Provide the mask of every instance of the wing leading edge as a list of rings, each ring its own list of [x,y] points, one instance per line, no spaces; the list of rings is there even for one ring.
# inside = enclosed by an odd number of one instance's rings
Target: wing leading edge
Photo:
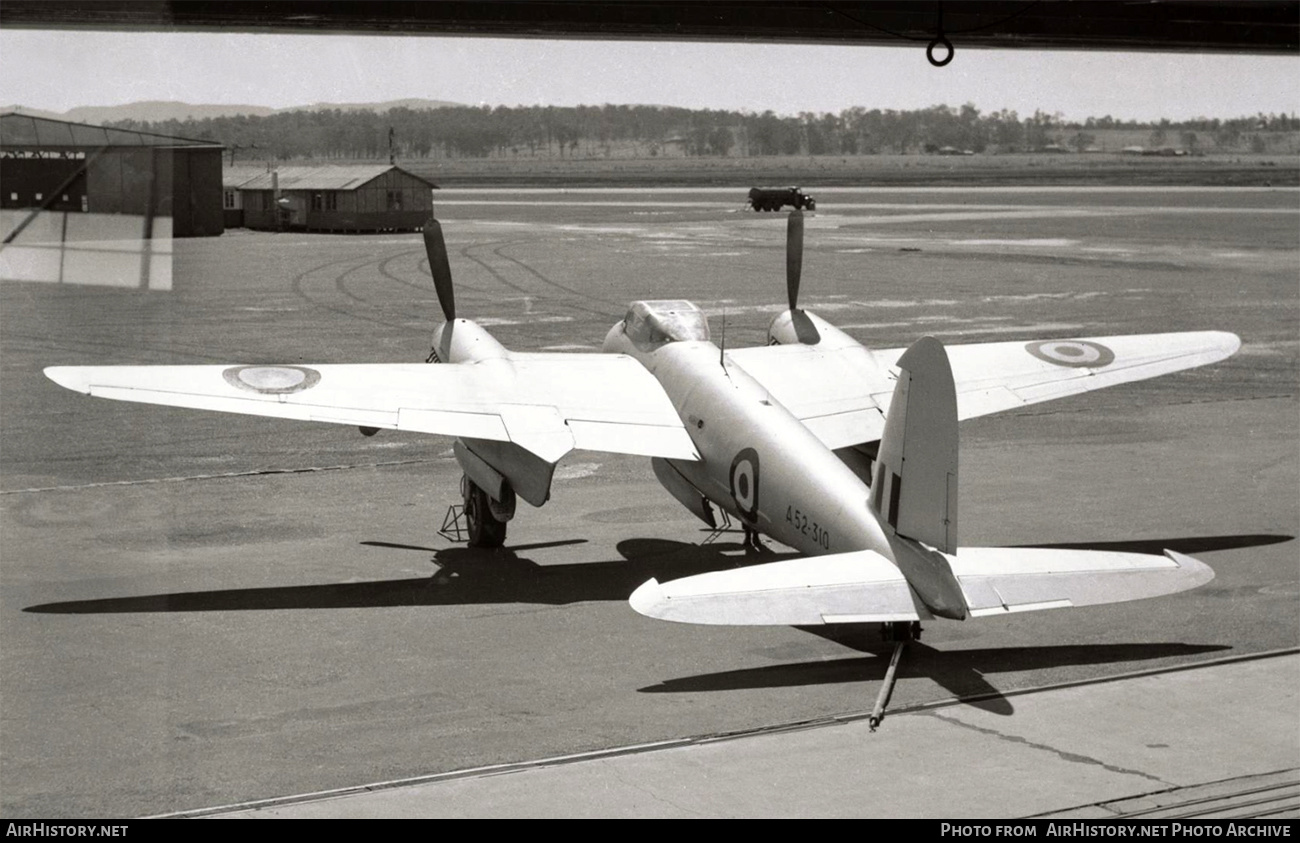
[[[624,355],[532,354],[457,365],[421,364],[49,367],[44,374],[63,387],[97,397],[189,408],[513,442],[552,463],[574,448],[695,461],[700,457],[661,385],[635,360]]]

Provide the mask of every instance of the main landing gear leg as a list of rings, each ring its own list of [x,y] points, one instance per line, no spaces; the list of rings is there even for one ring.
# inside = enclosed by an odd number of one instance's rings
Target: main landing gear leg
[[[761,541],[760,533],[747,525],[742,524],[743,532],[744,533],[743,546],[746,552],[752,551],[756,553],[763,553],[768,552],[768,548]]]
[[[896,673],[905,646],[908,641],[920,639],[921,627],[919,621],[909,622],[888,622],[883,624],[881,630],[882,638],[895,643],[890,663],[869,719],[870,731],[875,732],[883,719],[885,707],[888,703],[896,680]]]

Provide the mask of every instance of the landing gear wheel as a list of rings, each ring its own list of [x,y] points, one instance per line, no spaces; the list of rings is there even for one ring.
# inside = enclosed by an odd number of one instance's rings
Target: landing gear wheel
[[[880,634],[883,641],[894,643],[913,641],[920,641],[922,630],[919,620],[909,622],[886,622],[881,625]]]
[[[464,499],[464,510],[469,536],[468,544],[472,547],[489,548],[501,547],[506,539],[507,524],[494,517],[491,507],[491,500],[487,493],[466,477],[462,479],[462,491]]]

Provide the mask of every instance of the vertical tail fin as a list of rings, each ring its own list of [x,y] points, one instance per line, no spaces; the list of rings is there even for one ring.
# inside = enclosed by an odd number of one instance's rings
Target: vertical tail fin
[[[929,547],[954,555],[957,549],[957,507],[958,437],[955,386],[946,352],[940,341],[926,336],[907,350],[897,363],[900,371],[880,443],[870,503],[890,539],[894,561],[920,600],[937,616],[963,620],[970,614],[964,594],[945,557]]]
[[[958,431],[955,386],[946,352],[940,341],[926,336],[907,350],[897,363],[901,371],[888,412],[880,445],[871,501],[881,522],[900,536],[919,541],[953,555],[957,548]]]

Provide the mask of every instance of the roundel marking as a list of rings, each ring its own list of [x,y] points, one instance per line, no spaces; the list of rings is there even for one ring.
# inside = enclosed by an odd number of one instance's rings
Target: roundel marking
[[[745,448],[738,452],[731,465],[729,478],[731,494],[741,515],[747,520],[752,522],[756,520],[758,509],[759,495],[760,461],[757,452],[752,448]]]
[[[286,394],[306,390],[316,385],[321,377],[318,371],[306,367],[292,366],[262,366],[253,365],[232,367],[223,371],[223,378],[233,386],[248,391],[264,394]]]
[[[1077,368],[1101,368],[1113,362],[1115,358],[1114,351],[1097,342],[1074,340],[1050,340],[1027,343],[1025,349],[1034,357],[1054,365]]]

